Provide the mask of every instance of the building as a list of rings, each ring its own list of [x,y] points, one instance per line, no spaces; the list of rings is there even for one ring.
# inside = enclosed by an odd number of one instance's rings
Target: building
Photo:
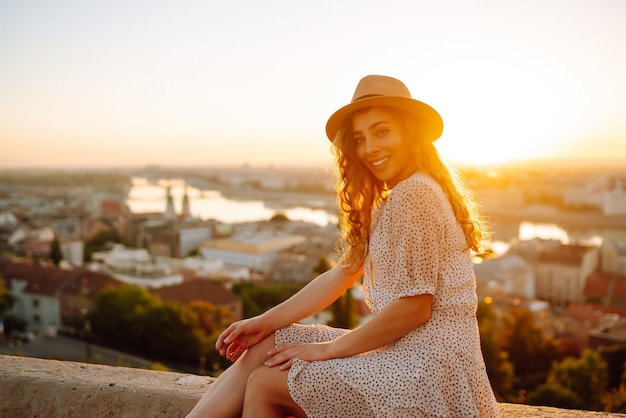
[[[86,313],[92,308],[94,300],[102,291],[109,287],[122,285],[123,283],[109,275],[80,269],[71,279],[63,283],[59,288],[57,293],[59,301],[61,320],[61,324],[60,329],[72,333],[79,332],[86,327],[85,318]]]
[[[599,268],[599,248],[579,245],[562,245],[553,249],[540,252],[535,269],[536,277],[535,289],[537,298],[548,301],[555,307],[565,307],[572,303],[581,303],[584,299],[584,291],[587,278]]]
[[[255,233],[241,233],[229,238],[217,239],[211,240],[202,245],[199,250],[205,259],[220,259],[229,264],[246,267],[253,271],[266,275],[271,274],[273,264],[279,252],[286,250],[304,242],[306,238],[300,235],[294,235],[277,232],[264,231]]]
[[[110,251],[97,252],[92,255],[93,262],[90,267],[92,271],[101,272],[105,272],[114,277],[121,282],[146,288],[155,288],[179,284],[183,282],[183,277],[180,271],[182,266],[182,260],[165,257],[152,257],[146,249],[140,248],[127,248],[120,244],[115,244]]]
[[[604,195],[604,202],[603,211],[605,215],[621,215],[626,214],[626,192],[623,187],[621,179],[616,179],[612,188],[606,191]]]
[[[505,255],[498,257],[489,259],[485,259],[480,263],[474,265],[477,281],[489,287],[496,287],[507,293],[512,295],[521,296],[531,299],[535,298],[535,276],[533,268],[528,262],[518,255]]]
[[[45,267],[28,262],[6,262],[0,266],[0,276],[4,279],[7,290],[13,294],[17,300],[10,313],[27,321],[29,330],[35,332],[55,332],[62,327],[61,309],[59,292],[63,285],[78,275],[75,271],[66,271],[51,267]]]
[[[622,275],[626,275],[626,242],[620,242],[608,241],[604,240],[600,249],[601,253],[601,271],[610,272]]]
[[[599,304],[605,306],[622,308],[626,308],[626,275],[605,271],[596,271],[587,278],[584,293],[586,302]]]

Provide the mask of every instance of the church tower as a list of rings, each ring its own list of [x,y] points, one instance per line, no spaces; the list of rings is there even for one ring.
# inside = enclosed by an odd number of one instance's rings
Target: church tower
[[[184,189],[184,193],[182,207],[182,211],[183,211],[182,215],[183,219],[190,219],[191,217],[190,204],[189,197],[187,191],[187,184],[185,184]]]
[[[174,206],[173,199],[171,192],[171,188],[172,187],[168,186],[166,195],[167,203],[166,210],[164,216],[167,219],[174,219],[176,218],[176,214]]]

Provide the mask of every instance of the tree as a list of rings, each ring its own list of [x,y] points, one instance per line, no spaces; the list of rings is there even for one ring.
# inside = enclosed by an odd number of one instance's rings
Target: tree
[[[286,222],[290,221],[286,214],[282,213],[278,212],[280,213],[277,213],[270,218],[270,222]]]
[[[604,395],[603,400],[604,410],[608,412],[626,413],[626,386],[620,386],[619,389],[612,390],[612,391]]]
[[[4,333],[8,335],[15,331],[19,332],[23,332],[27,330],[28,325],[27,321],[15,315],[8,315],[3,318],[4,329]]]
[[[230,363],[220,357],[215,348],[217,337],[227,324],[232,322],[232,315],[227,308],[220,307],[201,301],[195,301],[186,306],[176,301],[162,302],[159,297],[140,287],[127,285],[107,288],[96,297],[93,308],[89,311],[87,318],[92,324],[93,333],[100,340],[129,351],[162,359],[196,365],[200,363],[200,370],[204,371],[204,367],[208,364],[211,369],[225,369]]]
[[[609,412],[613,412],[626,413],[626,371],[624,371],[621,377],[621,381],[618,387],[603,395],[602,402],[604,406],[604,410]],[[622,370],[626,369],[626,363],[621,365]],[[609,371],[611,368],[609,365]]]
[[[509,360],[508,353],[502,349],[500,338],[500,333],[498,327],[498,319],[492,305],[481,301],[478,305],[477,317],[478,319],[481,344],[481,348],[488,376],[496,396],[500,400],[509,400],[509,394],[513,386],[514,370],[514,366]]]
[[[331,266],[328,260],[324,257],[320,257],[317,263],[313,268],[313,273],[317,275],[319,275],[331,269]]]
[[[190,307],[192,311],[196,316],[198,320],[198,326],[203,330],[205,334],[210,335],[225,329],[227,325],[233,321],[233,315],[226,307],[220,306],[216,306],[208,302],[198,300],[190,302]]]
[[[526,398],[526,403],[539,406],[548,406],[569,409],[579,409],[583,408],[582,403],[577,395],[569,389],[562,386],[554,382],[549,382],[540,385],[529,393]]]
[[[602,348],[599,352],[607,363],[609,372],[609,388],[618,388],[624,381],[624,374],[626,371],[624,365],[626,362],[626,344],[620,344]]]
[[[503,318],[503,323],[501,335],[501,344],[503,349],[508,352],[510,360],[515,368],[517,389],[523,389],[528,392],[546,381],[547,375],[553,361],[558,360],[558,343],[553,338],[546,336],[541,328],[535,325],[533,313],[527,309],[519,308],[512,308]]]
[[[16,301],[15,296],[6,289],[3,278],[0,275],[0,318],[3,318],[6,313],[11,310],[14,305]]]
[[[87,314],[87,318],[90,322],[94,334],[99,337],[114,344],[119,344],[136,349],[142,349],[142,335],[143,317],[150,308],[161,303],[160,298],[144,289],[136,286],[123,285],[105,289],[96,297],[93,307]]]
[[[194,332],[197,327],[197,318],[190,308],[177,302],[168,302],[149,306],[142,318],[141,340],[143,340],[142,351],[170,360],[190,362],[195,362],[199,357],[200,342]]]
[[[90,240],[85,243],[85,248],[84,261],[90,261],[92,253],[98,251],[103,250],[105,245],[111,242],[120,243],[121,241],[118,233],[115,230],[111,229],[110,230],[106,230],[99,233],[94,237]]]
[[[233,286],[233,290],[242,300],[244,315],[247,318],[261,314],[274,306],[278,305],[292,296],[303,287],[297,284],[291,284],[279,283],[262,286],[254,283],[240,283]]]
[[[333,317],[329,324],[331,326],[340,328],[351,329],[355,328],[358,324],[356,309],[352,292],[352,288],[348,288],[331,306]]]
[[[591,410],[601,410],[603,406],[602,403],[602,397],[608,385],[608,369],[606,361],[597,352],[590,349],[584,349],[580,358],[576,358],[570,357],[560,362],[553,364],[549,375],[549,381],[557,384],[569,390],[579,398],[584,408]]]
[[[63,258],[60,242],[57,236],[56,235],[51,243],[50,256],[50,258],[57,267],[59,266],[60,262]]]

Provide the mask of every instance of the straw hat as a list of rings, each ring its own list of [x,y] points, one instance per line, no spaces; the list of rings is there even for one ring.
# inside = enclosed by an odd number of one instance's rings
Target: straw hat
[[[384,106],[400,108],[412,114],[424,128],[427,138],[434,142],[440,137],[443,131],[443,120],[437,111],[429,105],[412,98],[408,89],[401,81],[391,77],[376,75],[368,75],[360,80],[357,86],[351,103],[341,108],[331,115],[326,126],[326,134],[332,142],[348,117],[357,110],[374,106]]]

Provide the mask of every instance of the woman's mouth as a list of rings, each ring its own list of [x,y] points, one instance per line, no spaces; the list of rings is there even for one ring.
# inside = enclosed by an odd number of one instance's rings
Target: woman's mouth
[[[370,164],[375,167],[379,167],[386,163],[389,159],[389,157],[387,157],[377,160],[371,162]]]

